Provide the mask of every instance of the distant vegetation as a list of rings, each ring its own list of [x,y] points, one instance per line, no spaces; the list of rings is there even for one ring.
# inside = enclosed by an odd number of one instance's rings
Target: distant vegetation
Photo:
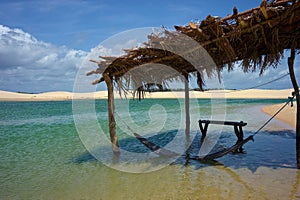
[[[38,94],[40,93],[36,93],[26,92],[19,91],[16,93],[25,94]]]
[[[147,92],[161,92],[176,91],[184,91],[184,88],[180,88],[170,89],[163,88],[165,89],[154,89],[144,90]],[[238,89],[222,88],[207,88],[209,89],[204,89],[204,91],[217,90],[236,90]],[[192,88],[194,89],[190,89],[190,91],[201,91],[201,89],[199,88]]]

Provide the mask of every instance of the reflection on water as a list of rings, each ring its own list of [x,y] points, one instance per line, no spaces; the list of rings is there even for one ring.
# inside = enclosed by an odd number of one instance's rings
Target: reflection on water
[[[90,187],[98,188],[89,195],[96,198],[100,196],[104,199],[185,199],[294,199],[300,197],[299,185],[300,179],[300,171],[296,169],[295,152],[295,139],[293,131],[286,130],[282,131],[265,131],[256,137],[254,143],[249,143],[244,147],[247,153],[241,154],[230,154],[218,160],[218,162],[200,162],[192,159],[188,160],[186,156],[182,156],[172,164],[158,171],[144,174],[132,174],[121,172],[104,167],[99,167],[99,171],[95,172],[92,181],[95,185]],[[101,165],[88,154],[84,154],[72,161],[80,166],[87,164]],[[197,152],[199,135],[192,144],[191,154]],[[232,136],[219,138],[221,144],[235,139],[233,133]],[[79,191],[72,198],[78,195],[84,198]],[[98,183],[105,180],[106,184]],[[128,141],[122,143],[130,143],[129,139]],[[80,187],[77,184],[73,187]],[[155,142],[155,137],[151,139]],[[82,188],[77,188],[82,192]],[[252,134],[247,131],[246,134]]]
[[[264,167],[259,167],[254,173],[246,168],[233,169],[229,167],[221,166],[207,166],[196,170],[192,164],[184,167],[177,165],[172,165],[155,172],[144,174],[130,174],[116,171],[95,163],[88,165],[79,165],[77,170],[68,172],[56,182],[50,182],[50,187],[40,186],[30,191],[21,191],[15,188],[13,194],[18,194],[11,198],[28,197],[31,199],[61,199],[296,199],[299,195],[299,171],[291,169],[280,168],[275,169]]]

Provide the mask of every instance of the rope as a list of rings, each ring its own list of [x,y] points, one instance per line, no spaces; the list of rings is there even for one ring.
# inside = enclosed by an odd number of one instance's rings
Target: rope
[[[118,113],[114,111],[114,113],[119,119],[127,128],[130,132],[132,132],[133,135],[135,133],[133,129],[130,128],[124,120],[122,120],[122,119],[118,114]]]
[[[291,73],[289,73],[282,75],[282,76],[277,78],[265,83],[251,87],[244,89],[240,89],[243,90],[248,90],[258,88],[265,85],[272,83],[281,79],[289,75]]]
[[[277,78],[267,82],[254,86],[247,88],[239,89],[225,92],[219,91],[221,92],[208,92],[211,93],[229,93],[242,91],[246,90],[255,89],[268,84],[275,82],[281,79],[282,79],[290,74],[291,73],[286,73],[288,74],[285,74]]]
[[[199,157],[195,159],[200,160],[211,160],[222,157],[223,156],[229,153],[233,152],[239,148],[243,145],[251,140],[254,141],[254,136],[258,134],[268,123],[275,118],[275,116],[279,114],[289,103],[289,102],[293,102],[294,98],[299,95],[299,90],[296,91],[292,93],[292,97],[289,97],[286,103],[271,117],[253,134],[249,136],[245,139],[237,143],[231,147],[221,151],[215,153],[209,154],[201,158]]]
[[[260,132],[265,126],[279,114],[290,102],[292,102],[295,96],[291,97],[293,98],[288,98],[288,100],[278,111],[263,124],[253,135],[254,136]]]
[[[201,160],[199,161],[211,160],[222,157],[223,156],[227,154],[235,151],[245,144],[251,140],[254,141],[254,136],[256,135],[268,124],[291,102],[293,102],[294,98],[299,95],[299,90],[296,90],[296,91],[292,93],[292,97],[288,97],[288,99],[286,103],[272,116],[253,134],[249,136],[245,139],[226,149],[215,153],[209,154],[203,157],[194,157],[191,159]],[[121,119],[121,117],[116,113],[118,112],[114,112],[114,113],[127,128],[135,135],[137,134]]]

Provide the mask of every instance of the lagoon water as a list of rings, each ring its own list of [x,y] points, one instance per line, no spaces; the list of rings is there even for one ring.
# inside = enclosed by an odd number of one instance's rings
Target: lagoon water
[[[255,137],[255,141],[247,143],[244,147],[245,153],[241,154],[229,154],[217,160],[219,162],[202,163],[183,156],[169,163],[157,162],[157,158],[132,136],[132,130],[150,138],[152,142],[165,146],[179,133],[182,144],[186,143],[183,128],[184,115],[183,100],[173,99],[146,99],[140,102],[133,100],[116,100],[116,106],[119,143],[122,149],[132,152],[143,153],[151,157],[143,160],[135,159],[119,161],[114,160],[113,164],[107,165],[107,155],[103,155],[110,146],[101,143],[96,157],[101,156],[105,157],[105,162],[97,160],[88,150],[77,123],[74,123],[71,101],[50,102],[0,102],[0,199],[295,199],[300,198],[299,184],[300,180],[300,171],[296,169],[295,148],[295,134],[291,127],[275,119],[269,124]],[[200,133],[197,122],[198,119],[222,119],[247,122],[248,124],[244,129],[245,136],[252,134],[270,117],[260,111],[261,106],[271,104],[284,102],[286,100],[228,99],[224,101],[213,101],[209,99],[191,100],[191,133],[193,141],[190,152],[195,154],[199,152]],[[235,143],[236,138],[231,127],[224,127],[216,125],[209,127],[208,138],[217,139],[213,149],[225,148]],[[96,100],[95,107],[97,120],[104,133],[108,135],[107,108],[106,100]],[[170,147],[181,152],[180,142]],[[82,100],[82,117],[84,117],[84,105],[91,102]],[[88,127],[85,134],[89,134]],[[221,133],[215,138],[216,133]]]

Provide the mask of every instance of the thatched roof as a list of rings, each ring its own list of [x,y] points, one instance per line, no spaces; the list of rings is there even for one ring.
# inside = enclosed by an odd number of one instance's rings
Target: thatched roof
[[[132,77],[126,75],[127,72],[138,66],[149,63],[157,63],[169,66],[176,70],[180,75],[194,75],[198,77],[198,84],[201,89],[204,83],[203,76],[205,72],[209,76],[215,72],[219,73],[224,69],[231,70],[234,63],[241,60],[242,66],[245,71],[259,69],[261,73],[265,70],[267,66],[276,66],[283,55],[285,49],[295,48],[300,50],[300,2],[289,0],[279,0],[268,3],[264,0],[259,7],[243,12],[238,12],[236,8],[233,9],[233,14],[222,19],[208,15],[205,20],[190,22],[188,26],[175,26],[176,31],[169,31],[165,29],[164,32],[149,35],[148,40],[143,47],[135,49],[126,50],[125,55],[118,57],[103,57],[98,61],[92,61],[98,64],[98,68],[87,75],[107,73],[118,85],[120,89],[133,84],[140,86],[150,82],[164,85],[166,80],[178,79],[178,74],[172,74],[162,77],[150,77],[151,81],[139,80],[132,81]],[[188,58],[192,56],[203,60],[203,51],[195,46],[190,37],[199,44],[210,54],[216,65],[212,67],[211,62],[207,61],[207,65],[201,65],[198,69]],[[102,77],[94,82],[94,85],[105,80]],[[167,74],[162,72],[155,74]],[[182,46],[183,51],[179,50]],[[183,34],[188,37],[182,37]]]

